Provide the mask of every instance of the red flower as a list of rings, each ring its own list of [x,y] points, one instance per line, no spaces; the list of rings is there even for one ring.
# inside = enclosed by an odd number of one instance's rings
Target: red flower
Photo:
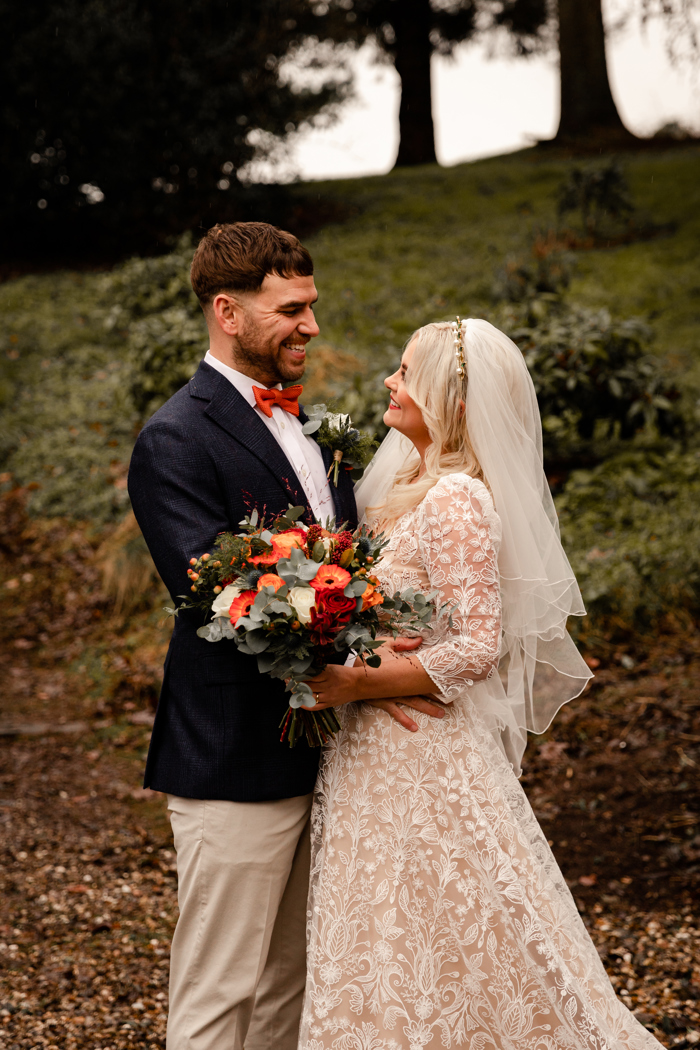
[[[319,592],[319,599],[322,603],[323,608],[336,615],[341,615],[345,613],[351,613],[356,608],[356,599],[353,597],[346,597],[342,591],[338,590]]]
[[[241,593],[232,603],[229,610],[230,619],[233,626],[236,626],[237,621],[242,617],[247,615],[257,596],[257,592],[253,590],[249,590]]]
[[[332,644],[336,636],[340,631],[350,620],[351,616],[349,612],[340,615],[333,613],[323,605],[320,609],[312,608],[310,621],[308,628],[313,643],[317,645],[325,645]]]

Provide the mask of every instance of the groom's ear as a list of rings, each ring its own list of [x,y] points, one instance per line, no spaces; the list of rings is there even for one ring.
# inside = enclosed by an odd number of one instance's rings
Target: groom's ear
[[[240,300],[227,293],[217,293],[209,305],[207,321],[215,323],[227,336],[238,336],[243,320],[243,305]]]

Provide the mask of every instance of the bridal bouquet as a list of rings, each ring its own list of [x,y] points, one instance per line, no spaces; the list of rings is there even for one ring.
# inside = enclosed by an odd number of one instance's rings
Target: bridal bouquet
[[[280,737],[293,747],[303,735],[311,746],[320,746],[340,727],[332,708],[317,712],[303,710],[301,705],[314,706],[315,700],[308,682],[326,667],[332,654],[348,657],[353,652],[374,668],[380,665],[378,630],[395,635],[404,629],[429,627],[434,607],[432,599],[411,588],[390,595],[382,591],[374,572],[387,541],[363,527],[353,533],[347,530],[331,531],[316,523],[307,527],[299,522],[305,508],[293,507],[267,527],[256,509],[241,522],[242,533],[221,533],[212,552],[190,560],[191,593],[183,607],[201,607],[211,612],[212,620],[196,632],[211,643],[226,638],[233,640],[241,652],[256,656],[260,672],[286,681],[290,697]]]

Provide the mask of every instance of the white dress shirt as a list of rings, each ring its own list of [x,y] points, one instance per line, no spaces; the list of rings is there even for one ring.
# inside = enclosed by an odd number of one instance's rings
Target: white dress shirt
[[[323,522],[335,516],[335,507],[320,448],[314,440],[303,434],[302,424],[298,418],[277,405],[273,405],[271,418],[263,413],[256,404],[253,386],[264,387],[264,385],[223,363],[207,351],[204,361],[226,377],[254,410],[270,431],[294,469],[316,519]],[[277,383],[277,389],[282,389],[282,385]]]

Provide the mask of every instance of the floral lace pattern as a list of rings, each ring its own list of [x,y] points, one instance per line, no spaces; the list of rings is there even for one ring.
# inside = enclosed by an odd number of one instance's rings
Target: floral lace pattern
[[[660,1045],[619,1002],[519,782],[471,703],[468,682],[488,673],[497,655],[498,583],[495,562],[499,525],[486,489],[461,475],[442,480],[418,508],[396,525],[382,582],[427,587],[444,574],[439,590],[459,607],[453,618],[453,636],[437,639],[424,649],[424,665],[451,702],[442,721],[416,714],[420,732],[407,733],[383,711],[355,704],[341,710],[342,729],[327,748],[312,816],[313,850],[308,933],[308,974],[299,1050],[421,1050],[425,1047],[463,1047],[473,1050],[651,1050]]]
[[[497,557],[500,540],[500,523],[485,485],[465,474],[453,474],[442,478],[415,509],[403,516],[394,528],[378,574],[383,585],[391,590],[413,586],[417,589],[437,593],[437,601],[451,609],[452,626],[445,615],[434,622],[432,630],[424,632],[424,645],[416,655],[440,691],[442,700],[452,700],[476,680],[486,678],[497,663],[500,639],[500,607]]]

